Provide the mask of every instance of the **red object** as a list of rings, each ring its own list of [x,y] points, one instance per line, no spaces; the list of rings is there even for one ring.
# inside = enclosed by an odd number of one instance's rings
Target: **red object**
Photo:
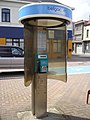
[[[87,101],[86,101],[88,105],[89,96],[90,92],[90,90],[88,90],[87,97]]]

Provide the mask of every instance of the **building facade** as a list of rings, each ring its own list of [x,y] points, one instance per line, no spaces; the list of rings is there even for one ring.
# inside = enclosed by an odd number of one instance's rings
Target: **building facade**
[[[59,3],[54,0],[49,0],[51,1],[45,0],[18,0],[19,1],[15,0],[3,0],[1,1],[0,2],[0,44],[12,45],[17,46],[21,46],[19,47],[24,48],[24,34],[23,34],[24,32],[23,25],[18,22],[18,12],[19,8],[23,6],[24,5],[29,4],[33,2],[36,2],[34,3],[38,2],[43,1],[41,2],[47,1],[45,2],[50,2]],[[49,43],[48,47],[49,46],[51,49],[52,47],[50,46],[53,46],[53,50],[51,50],[48,52],[52,52],[54,51],[59,53],[60,55],[60,51],[57,51],[61,49],[57,48],[58,44],[57,35],[58,35],[58,31],[51,29],[48,31],[48,35],[49,33],[54,35],[52,35],[53,37],[53,42],[51,39],[52,43],[52,45],[49,39],[48,37],[47,43]],[[69,51],[70,49],[72,52],[72,24],[67,27],[68,31],[67,36],[68,34],[68,39],[69,41],[67,42],[68,44]],[[49,50],[49,48],[47,49]],[[61,36],[62,38],[62,35]]]
[[[86,53],[90,53],[90,19],[89,17],[89,21],[83,21],[85,20],[78,21],[73,24],[73,39],[72,44],[73,48],[73,52],[79,54]]]
[[[86,53],[90,53],[90,20],[84,25],[84,29],[83,42],[83,52]]]
[[[83,38],[84,26],[87,21],[81,20],[76,22],[75,22],[73,26],[74,27],[73,31],[74,29],[73,34],[73,43],[72,41],[73,47],[73,52],[76,53],[81,54],[83,51],[82,44],[83,46]]]
[[[18,11],[20,7],[28,3],[26,2],[18,2],[14,0],[9,0],[11,1],[7,0],[4,0],[0,1],[0,44],[4,44],[11,45],[19,46],[23,48],[24,47],[23,32],[23,25],[21,25],[18,21]]]

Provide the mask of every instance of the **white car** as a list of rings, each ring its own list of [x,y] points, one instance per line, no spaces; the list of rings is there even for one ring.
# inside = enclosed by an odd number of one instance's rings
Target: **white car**
[[[24,50],[22,48],[14,46],[12,46],[0,45],[0,69],[6,69],[4,68],[12,69],[10,68],[15,69],[17,68],[18,69],[24,69]]]

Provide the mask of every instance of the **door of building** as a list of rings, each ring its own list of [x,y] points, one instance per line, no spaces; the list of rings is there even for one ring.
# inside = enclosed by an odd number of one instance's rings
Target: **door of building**
[[[78,43],[80,44],[77,44],[77,52],[78,54],[82,54],[82,44]]]

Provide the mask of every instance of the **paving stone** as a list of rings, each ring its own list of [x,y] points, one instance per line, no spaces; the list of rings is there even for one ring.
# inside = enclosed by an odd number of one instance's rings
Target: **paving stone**
[[[68,75],[68,79],[67,83],[61,82],[63,81],[52,80],[48,80],[47,87],[47,92],[48,90],[47,97],[48,108],[52,108],[53,110],[49,111],[49,119],[45,118],[44,120],[59,120],[90,120],[90,104],[86,104],[86,100],[87,92],[90,88],[90,74],[88,73],[84,74],[80,74],[72,75]],[[30,115],[30,113],[26,113],[24,112],[31,111],[31,84],[29,87],[25,87],[24,84],[24,78],[22,77],[18,79],[7,79],[3,77],[3,79],[0,78],[0,118],[1,116],[0,120],[18,120],[17,113],[24,113],[26,117],[27,115],[28,114]],[[82,63],[76,60],[75,62],[71,61],[68,62],[68,66],[71,66],[82,65]],[[90,65],[90,61],[83,63],[83,65]],[[54,107],[55,108],[55,112],[54,109]],[[32,118],[31,120],[33,120]],[[90,102],[90,99],[89,100]]]

